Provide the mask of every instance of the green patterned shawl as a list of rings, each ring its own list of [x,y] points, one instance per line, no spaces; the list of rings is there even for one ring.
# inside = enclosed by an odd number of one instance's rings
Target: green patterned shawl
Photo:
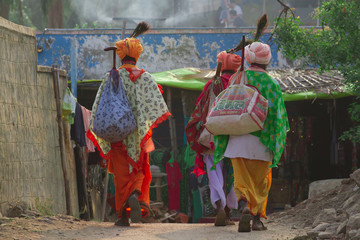
[[[246,75],[248,80],[248,84],[256,87],[260,91],[261,95],[268,100],[268,111],[263,130],[251,133],[253,135],[259,137],[261,142],[272,151],[274,157],[273,164],[269,167],[276,167],[280,159],[286,143],[286,135],[289,130],[289,126],[287,114],[282,96],[281,89],[277,81],[272,78],[265,72],[251,70],[247,70]],[[224,153],[226,149],[229,137],[228,135],[222,135],[218,136],[215,136],[214,142],[215,144],[214,165],[222,160]]]

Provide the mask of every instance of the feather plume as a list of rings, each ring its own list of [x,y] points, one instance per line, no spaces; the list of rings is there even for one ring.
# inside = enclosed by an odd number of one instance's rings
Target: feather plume
[[[140,35],[144,33],[150,29],[150,26],[145,22],[143,21],[139,23],[134,30],[130,37],[133,38],[135,38]]]
[[[241,40],[239,44],[233,49],[233,52],[236,52],[241,50],[246,46],[254,42],[252,39],[245,39],[245,41],[243,40]]]
[[[268,25],[267,19],[267,15],[265,13],[258,21],[257,26],[257,30],[254,36],[254,41],[258,41],[260,37],[261,37]]]
[[[265,13],[258,21],[257,26],[257,30],[254,36],[254,39],[249,39],[241,40],[239,44],[234,48],[227,51],[229,54],[229,52],[232,53],[239,51],[240,51],[246,46],[254,42],[258,41],[264,32],[268,24],[267,20],[267,16]]]

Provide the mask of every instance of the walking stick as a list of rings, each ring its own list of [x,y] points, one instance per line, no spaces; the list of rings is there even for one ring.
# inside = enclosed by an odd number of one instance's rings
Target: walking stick
[[[240,71],[241,73],[244,69],[244,65],[245,57],[244,59],[245,44],[243,44],[242,49],[242,61]],[[242,42],[246,43],[245,42],[245,35],[243,35]]]
[[[107,197],[107,191],[109,178],[109,174],[108,170],[106,171],[105,182],[103,196],[103,202],[101,212],[101,217],[100,221],[104,221],[105,213],[106,209]],[[113,66],[111,71],[116,70],[116,47],[108,47],[103,50],[105,51],[113,51]]]
[[[111,69],[116,69],[116,49],[118,48],[114,47],[108,47],[103,50],[105,51],[111,51],[112,49],[113,53],[113,68]]]
[[[213,79],[213,90],[216,96],[221,92],[224,90],[223,82],[222,82],[220,74],[221,74],[221,71],[222,63],[223,62],[219,61],[217,66],[216,73]],[[219,88],[218,86],[220,86],[220,90]]]

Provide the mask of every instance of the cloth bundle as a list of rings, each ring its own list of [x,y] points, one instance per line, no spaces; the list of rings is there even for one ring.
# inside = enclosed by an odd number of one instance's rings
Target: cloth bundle
[[[234,84],[240,71],[238,71],[233,79],[232,84],[226,89],[218,95],[207,117],[205,126],[208,131],[214,135],[242,135],[257,131],[262,130],[267,114],[268,106],[268,102],[260,93],[256,87],[247,84],[247,78],[245,72],[240,72],[242,73],[240,84]]]
[[[128,101],[120,78],[119,73],[116,69],[112,69],[106,82],[100,100],[96,113],[93,125],[93,132],[99,137],[109,142],[116,142],[121,141],[129,135],[136,129],[137,125],[136,121],[131,109]]]

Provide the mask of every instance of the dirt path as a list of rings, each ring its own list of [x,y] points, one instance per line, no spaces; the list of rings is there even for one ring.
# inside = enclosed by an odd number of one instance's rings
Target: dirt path
[[[0,225],[0,239],[11,239],[15,240],[36,239],[53,240],[64,239],[82,239],[86,240],[109,239],[134,239],[149,240],[156,239],[185,240],[192,239],[196,240],[209,239],[229,240],[227,239],[262,240],[277,240],[292,239],[297,236],[302,236],[307,235],[303,229],[292,229],[292,226],[270,222],[266,223],[269,230],[260,232],[240,233],[237,232],[237,226],[215,227],[211,224],[191,224],[159,223],[134,224],[130,227],[116,227],[113,223],[107,222],[104,223],[91,221],[90,222],[82,221],[78,221],[69,216],[57,216],[55,217],[42,217],[33,219],[15,218]]]

